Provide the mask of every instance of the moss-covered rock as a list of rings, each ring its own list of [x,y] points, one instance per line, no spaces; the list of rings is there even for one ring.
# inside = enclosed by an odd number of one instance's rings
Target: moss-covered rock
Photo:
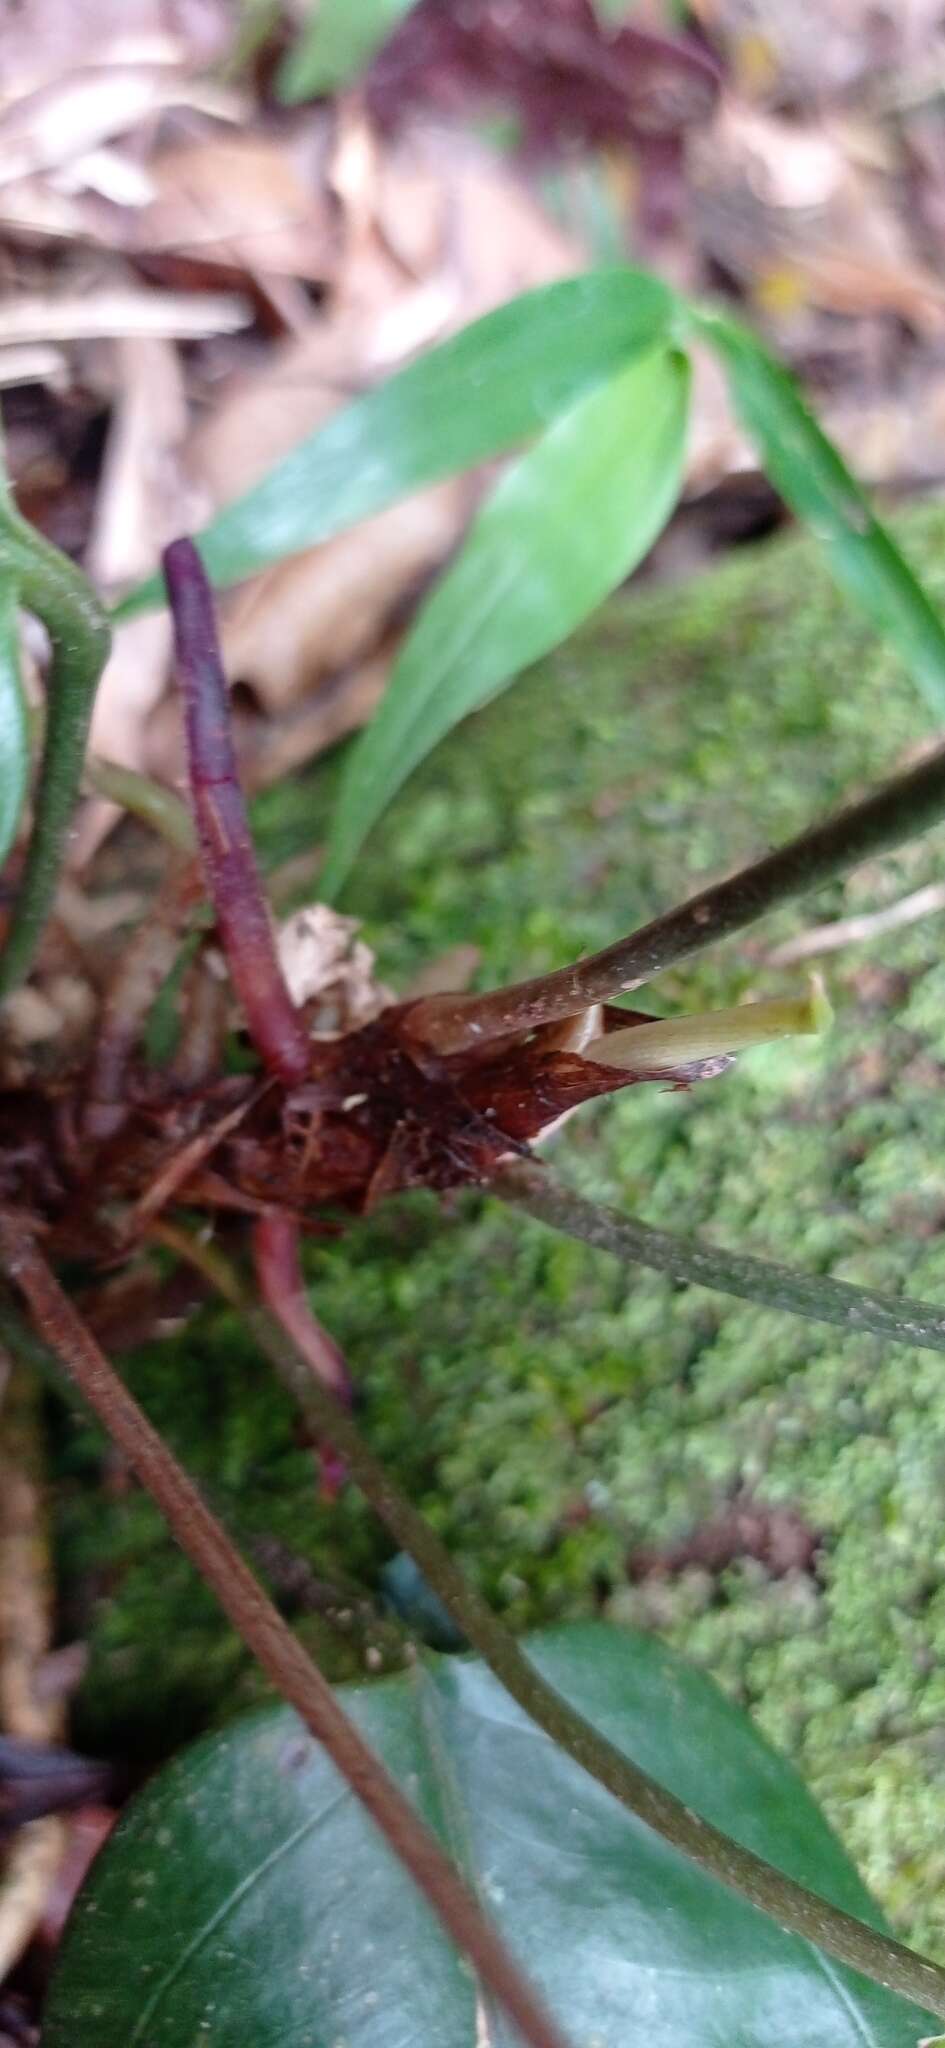
[[[423,1198],[398,1204],[310,1257],[317,1308],[349,1352],[372,1438],[466,1564],[517,1625],[606,1607],[659,1628],[715,1672],[798,1762],[901,1927],[945,1951],[945,1372],[941,1358],[831,1331],[632,1271],[476,1198],[437,1207]],[[928,715],[895,661],[834,589],[813,545],[792,540],[747,553],[690,587],[623,599],[442,748],[412,782],[373,838],[345,905],[363,916],[387,977],[398,981],[461,938],[482,947],[482,984],[548,967],[605,942],[891,767],[928,731]],[[677,1231],[689,1229],[885,1289],[945,1297],[945,926],[933,915],[828,962],[838,1024],[827,1042],[763,1049],[689,1096],[640,1088],[575,1120],[555,1143],[557,1166],[579,1186]],[[161,1746],[252,1693],[255,1681],[139,1497],[88,1487],[102,1454],[92,1431],[60,1419],[60,1537],[76,1625],[89,1625],[94,1653],[80,1711],[89,1738]],[[316,1504],[311,1457],[232,1317],[219,1311],[133,1362],[136,1388],[254,1555],[343,1587],[375,1585],[384,1543],[353,1497],[329,1511]],[[943,872],[941,831],[663,980],[653,1006],[697,1008],[787,986],[789,973],[765,966],[766,951],[804,923],[888,904]],[[819,1536],[818,1570],[775,1578],[751,1559],[630,1585],[627,1553],[675,1541],[740,1491],[794,1510]],[[273,856],[321,834],[338,764],[261,807],[260,830]],[[945,598],[945,513],[926,509],[902,528],[909,552]],[[340,1676],[363,1652],[311,1613],[306,1619]]]

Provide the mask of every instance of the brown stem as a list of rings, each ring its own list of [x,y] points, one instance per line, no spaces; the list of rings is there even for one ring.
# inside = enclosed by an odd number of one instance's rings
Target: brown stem
[[[115,1372],[59,1285],[35,1241],[18,1221],[0,1215],[0,1261],[28,1304],[36,1329],[51,1347],[163,1513],[178,1543],[217,1597],[229,1619],[284,1698],[296,1709],[450,1934],[532,2048],[566,2048],[565,2039],[524,1978],[456,1869],[345,1715],[332,1690],[269,1601],[256,1578]]]
[[[263,1300],[309,1363],[313,1372],[333,1394],[350,1406],[352,1391],[350,1377],[339,1347],[314,1316],[306,1296],[300,1258],[300,1228],[294,1218],[282,1212],[270,1211],[256,1219],[252,1232],[254,1264]]]
[[[341,1349],[312,1312],[305,1292],[300,1253],[300,1228],[296,1220],[286,1213],[271,1211],[257,1218],[252,1227],[253,1262],[262,1298],[322,1384],[339,1400],[351,1407],[353,1389]],[[322,1497],[330,1502],[338,1496],[347,1478],[347,1470],[334,1445],[322,1435],[319,1446]]]
[[[602,951],[554,972],[479,996],[434,996],[418,1004],[411,1016],[411,1031],[418,1041],[444,1057],[503,1034],[526,1031],[640,987],[691,954],[728,937],[785,902],[817,888],[869,858],[885,852],[939,822],[945,814],[945,748],[939,749],[916,767],[880,786],[861,802],[849,806],[724,881],[709,888]]]

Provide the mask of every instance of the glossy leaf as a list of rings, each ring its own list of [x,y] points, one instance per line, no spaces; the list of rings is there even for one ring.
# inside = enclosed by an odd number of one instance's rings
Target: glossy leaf
[[[26,710],[20,679],[16,589],[12,579],[3,577],[0,581],[0,862],[5,860],[15,838],[25,798],[29,772],[29,737]]]
[[[834,447],[809,411],[792,376],[772,359],[749,331],[718,315],[693,309],[695,326],[719,355],[727,373],[735,407],[759,453],[764,470],[790,506],[825,545],[838,581],[854,596],[888,636],[910,670],[936,720],[945,720],[945,624]]]
[[[223,510],[199,537],[200,552],[213,582],[221,588],[341,531],[425,485],[505,451],[533,435],[634,356],[654,346],[670,329],[678,305],[669,289],[649,274],[621,265],[538,288],[484,316],[342,410],[280,462],[250,491]],[[154,577],[126,597],[116,615],[126,616],[164,600],[160,578]]]
[[[402,2047],[406,2041],[456,2048],[487,2038],[494,2048],[514,2048],[502,2022],[477,2014],[474,1984],[349,1793],[289,1711],[277,1709],[212,1736],[170,1765],[138,1798],[97,1860],[66,1937],[44,2022],[44,2048],[246,2048]],[[824,1958],[688,1863],[621,1808],[533,1726],[478,1662],[430,1657],[416,1671],[371,1687],[344,1689],[345,1706],[468,1872],[572,2041],[606,2048],[912,2048],[931,2026],[918,2010]],[[881,1926],[880,1916],[799,1779],[709,1681],[651,1638],[588,1622],[534,1637],[529,1651],[542,1672],[637,1762],[716,1823],[846,1909]]]
[[[378,712],[354,749],[341,792],[319,890],[329,898],[344,880],[367,832],[414,767],[461,719],[495,695],[526,666],[560,642],[639,563],[662,528],[678,497],[684,452],[689,386],[688,362],[679,352],[659,351],[639,360],[580,400],[503,478],[479,515],[455,563],[426,602],[405,642]]]
[[[287,104],[335,92],[358,77],[398,22],[409,12],[416,0],[315,0],[315,8],[299,30],[296,42],[280,68],[276,82],[277,97]]]

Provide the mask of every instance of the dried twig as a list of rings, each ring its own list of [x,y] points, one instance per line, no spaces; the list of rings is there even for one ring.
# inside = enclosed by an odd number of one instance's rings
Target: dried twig
[[[916,890],[895,902],[873,912],[863,913],[810,928],[777,946],[766,957],[766,966],[788,965],[841,949],[850,944],[866,942],[945,910],[945,883],[934,882]]]
[[[23,293],[15,299],[8,297],[0,314],[0,346],[63,342],[133,335],[160,335],[185,339],[233,332],[247,325],[252,315],[247,300],[232,294],[184,293],[112,289],[88,294],[33,297]]]

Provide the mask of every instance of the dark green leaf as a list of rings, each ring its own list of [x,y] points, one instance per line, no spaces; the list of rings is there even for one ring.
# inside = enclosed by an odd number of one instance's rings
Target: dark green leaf
[[[873,513],[865,495],[805,405],[793,377],[769,356],[749,331],[713,313],[694,310],[695,326],[723,360],[737,411],[760,454],[766,472],[789,505],[824,543],[839,582],[857,599],[894,644],[910,670],[936,720],[945,719],[945,627],[940,616],[889,535]]]
[[[315,0],[314,10],[301,27],[296,42],[280,68],[276,82],[277,97],[289,104],[336,91],[360,75],[378,49],[416,0]]]
[[[638,353],[651,347],[669,331],[678,305],[669,289],[648,274],[622,266],[565,280],[520,296],[462,331],[344,409],[273,468],[252,490],[222,511],[200,537],[200,550],[213,582],[222,587],[345,529],[420,487],[486,459],[527,439]],[[163,602],[163,586],[156,576],[128,596],[118,610],[120,617]]]
[[[560,642],[638,563],[661,530],[678,496],[684,450],[689,388],[688,360],[676,352],[659,351],[635,362],[582,398],[504,477],[480,513],[457,560],[424,607],[405,642],[378,713],[356,746],[343,784],[320,888],[327,899],[343,881],[367,832],[414,767],[453,726],[510,682],[523,668]]]
[[[413,1558],[406,1552],[400,1551],[382,1568],[379,1577],[380,1587],[387,1603],[406,1624],[411,1633],[432,1648],[453,1651],[467,1648],[468,1644],[442,1601],[426,1581]]]
[[[474,1985],[361,1811],[290,1712],[278,1709],[211,1737],[171,1765],[136,1801],[96,1864],[66,1938],[44,2025],[44,2048],[316,2048],[343,2041],[346,2048],[468,2048],[478,2037]],[[616,2048],[913,2048],[930,2025],[916,2009],[826,1960],[699,1871],[634,1820],[531,1724],[479,1663],[431,1657],[416,1673],[343,1694],[357,1723],[461,1861],[574,2043]],[[799,1779],[711,1683],[653,1640],[591,1622],[544,1633],[529,1648],[541,1672],[644,1768],[733,1835],[851,1912],[881,1926],[876,1910]],[[513,2048],[508,2030],[491,2022],[493,2048]]]
[[[0,862],[4,861],[15,838],[25,796],[29,770],[29,738],[25,704],[20,679],[16,591],[12,579],[4,578],[0,582]]]

